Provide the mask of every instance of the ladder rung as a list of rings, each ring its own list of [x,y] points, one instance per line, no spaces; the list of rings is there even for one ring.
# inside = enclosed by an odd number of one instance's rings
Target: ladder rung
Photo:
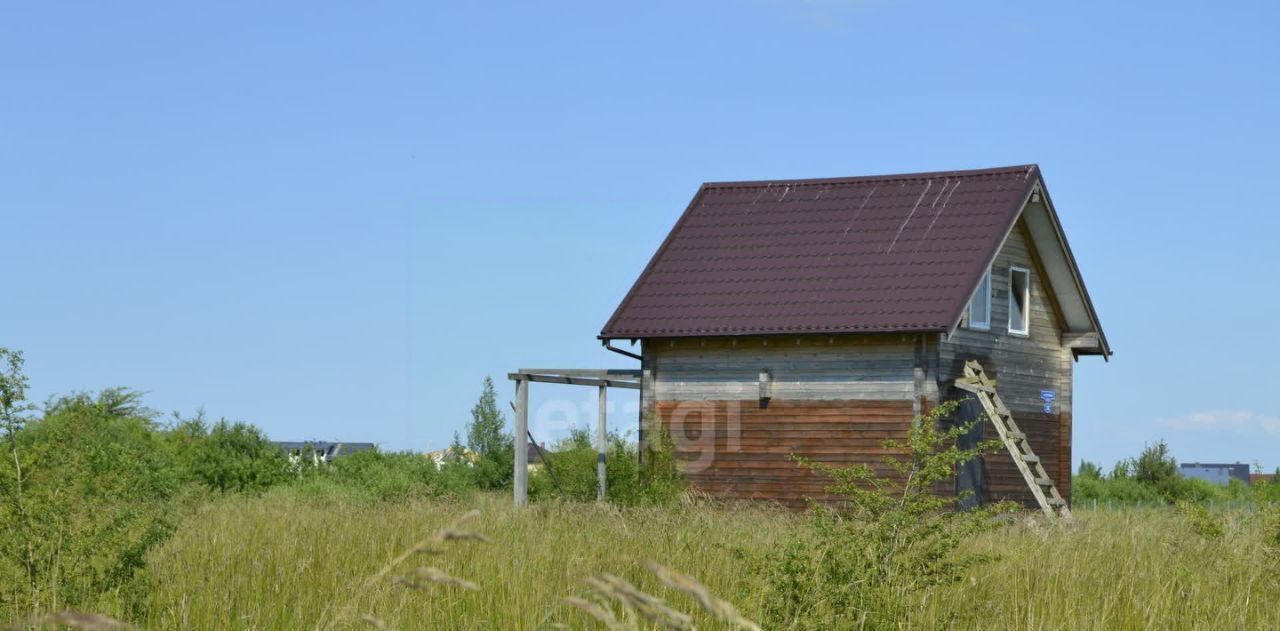
[[[1071,518],[1067,501],[1060,496],[1041,464],[1041,459],[1033,453],[1026,434],[1020,430],[1014,421],[1012,412],[1004,403],[996,390],[997,382],[986,375],[981,365],[975,360],[966,360],[964,368],[964,377],[955,380],[955,386],[974,393],[1002,437],[1010,452],[1023,463],[1033,463],[1035,467],[1018,466],[1038,500],[1047,502],[1041,506],[1047,513],[1065,519]]]

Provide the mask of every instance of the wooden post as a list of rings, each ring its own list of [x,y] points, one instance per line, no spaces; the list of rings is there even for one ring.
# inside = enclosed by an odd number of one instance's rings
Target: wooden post
[[[607,435],[606,413],[607,403],[607,386],[602,384],[599,388],[599,402],[597,436],[597,470],[598,484],[597,501],[604,501],[606,496],[606,469]]]
[[[522,507],[527,504],[528,476],[528,381],[521,377],[516,379],[516,412],[515,425],[513,486],[515,507]]]

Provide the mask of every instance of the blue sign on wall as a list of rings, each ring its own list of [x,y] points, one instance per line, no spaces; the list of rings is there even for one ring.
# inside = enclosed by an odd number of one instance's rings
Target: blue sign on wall
[[[1044,405],[1044,413],[1052,413],[1053,409],[1053,403],[1056,397],[1055,391],[1051,390],[1042,390],[1040,394]]]

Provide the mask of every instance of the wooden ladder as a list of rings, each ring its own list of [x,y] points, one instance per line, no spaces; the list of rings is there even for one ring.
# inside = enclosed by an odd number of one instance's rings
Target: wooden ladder
[[[954,381],[957,387],[973,393],[985,410],[1044,513],[1048,516],[1070,519],[1071,515],[1067,502],[1060,494],[1045,470],[1039,457],[1034,453],[1026,436],[1017,426],[1010,411],[1005,405],[996,391],[996,380],[990,379],[977,361],[969,360],[964,365],[964,376]]]

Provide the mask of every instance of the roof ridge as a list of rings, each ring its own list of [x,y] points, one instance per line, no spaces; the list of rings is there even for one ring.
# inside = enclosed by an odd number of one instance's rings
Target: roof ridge
[[[1035,163],[976,169],[905,173],[822,178],[810,178],[705,182],[702,186],[706,188],[722,189],[727,188],[754,188],[774,186],[802,186],[891,181],[907,181],[943,177],[968,177],[986,175],[996,175],[1034,171],[1039,169],[1039,165]]]

